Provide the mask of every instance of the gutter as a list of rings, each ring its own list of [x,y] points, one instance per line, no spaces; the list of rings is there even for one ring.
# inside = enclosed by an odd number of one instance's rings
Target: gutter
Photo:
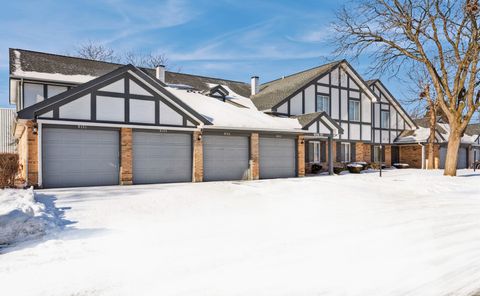
[[[245,131],[243,132],[249,131],[270,132],[284,133],[301,134],[311,134],[313,135],[314,133],[304,130],[282,129],[259,128],[244,127],[244,128],[240,127],[236,127],[218,126],[204,125],[206,126],[203,126],[202,130],[213,130],[226,131],[230,130],[237,131]]]

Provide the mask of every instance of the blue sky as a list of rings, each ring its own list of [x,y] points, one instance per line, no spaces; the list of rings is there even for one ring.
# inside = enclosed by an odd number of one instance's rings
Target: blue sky
[[[94,41],[119,51],[129,51],[163,53],[167,56],[173,69],[180,68],[182,72],[244,81],[248,82],[251,75],[258,75],[263,82],[319,65],[337,58],[331,55],[334,45],[328,40],[331,35],[330,24],[334,19],[334,11],[343,5],[342,0],[302,1],[288,1],[218,0],[214,1],[160,0],[125,1],[121,0],[102,1],[2,1],[0,13],[0,86],[0,106],[8,106],[8,48],[19,48],[63,54],[71,52],[82,43]],[[385,76],[382,80],[399,100],[412,95],[409,86],[401,84],[398,78]],[[373,78],[368,75],[369,57],[351,63],[365,79]]]

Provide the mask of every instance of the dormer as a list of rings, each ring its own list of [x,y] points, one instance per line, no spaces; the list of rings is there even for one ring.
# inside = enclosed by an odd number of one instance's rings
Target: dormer
[[[221,85],[216,85],[205,92],[205,95],[219,99],[225,102],[226,97],[229,95],[229,91],[226,89]]]

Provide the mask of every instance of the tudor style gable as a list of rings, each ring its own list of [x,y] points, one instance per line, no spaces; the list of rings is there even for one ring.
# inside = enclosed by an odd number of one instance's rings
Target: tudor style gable
[[[375,80],[371,80],[367,82],[372,90],[381,99],[377,104],[373,104],[373,111],[372,115],[373,123],[373,143],[393,143],[398,136],[405,130],[413,130],[417,128],[415,123],[395,98],[388,90],[379,79]]]
[[[209,123],[206,119],[165,89],[161,82],[150,77],[137,68],[131,65],[127,65],[86,83],[73,88],[63,93],[24,109],[18,113],[20,119],[43,119],[73,121],[83,121],[107,123],[116,123],[142,125],[169,126],[182,127],[193,127]]]
[[[343,129],[325,112],[316,112],[295,116],[301,125],[303,130],[305,130],[315,135],[327,137],[330,136],[335,136],[343,134]]]
[[[261,85],[260,93],[251,98],[260,110],[268,110],[274,113],[293,116],[317,112],[324,112],[332,118],[345,132],[336,138],[348,141],[359,141],[370,142],[372,138],[371,126],[372,122],[371,110],[372,102],[376,102],[378,99],[368,86],[358,74],[346,61],[342,60],[305,71],[274,81]]]

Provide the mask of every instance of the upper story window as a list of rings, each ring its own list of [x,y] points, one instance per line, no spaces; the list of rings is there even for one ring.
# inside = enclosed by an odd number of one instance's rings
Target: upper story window
[[[316,102],[316,107],[317,112],[326,112],[328,115],[330,112],[330,99],[328,96],[322,95],[317,95]]]
[[[383,111],[382,109],[381,114],[381,128],[389,128],[390,124],[390,112],[388,111]]]
[[[360,101],[352,100],[350,100],[349,103],[349,119],[352,121],[360,121]]]
[[[24,83],[23,104],[23,108],[25,108],[42,101],[46,98],[49,98],[59,94],[69,89],[67,86],[49,85],[45,86],[44,84],[36,83],[28,83]]]
[[[64,92],[68,90],[68,87],[64,86],[50,85],[48,85],[47,90],[47,98],[50,98]]]
[[[44,100],[44,88],[43,84],[24,83],[24,101],[23,108],[27,107]]]

